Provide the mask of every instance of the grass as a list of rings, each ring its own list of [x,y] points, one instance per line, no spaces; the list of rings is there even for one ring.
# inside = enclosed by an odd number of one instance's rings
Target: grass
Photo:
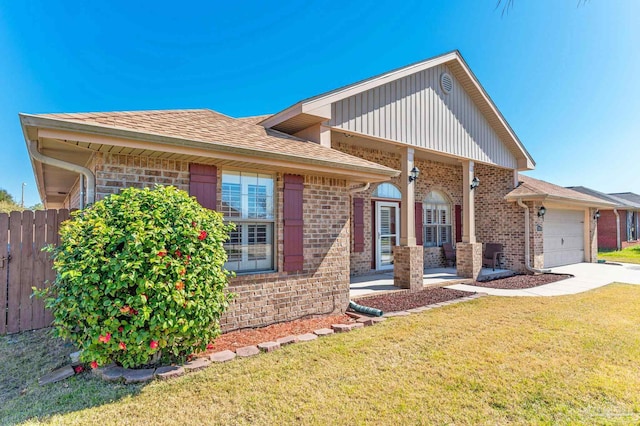
[[[103,383],[85,374],[41,389],[34,381],[45,365],[36,359],[42,355],[28,349],[14,373],[0,369],[0,384],[13,373],[27,383],[1,389],[0,418],[4,423],[21,422],[48,412],[58,413],[38,420],[55,424],[331,424],[627,424],[640,422],[640,286],[614,284],[583,294],[550,298],[506,298],[488,297],[401,318],[393,318],[377,326],[287,347],[273,353],[216,366],[169,381],[133,387]],[[0,339],[3,360],[7,360],[7,336]],[[59,350],[55,343],[48,343],[54,352]]]
[[[598,256],[599,259],[604,259],[608,261],[628,263],[640,264],[640,245],[636,245],[617,251],[599,251]]]

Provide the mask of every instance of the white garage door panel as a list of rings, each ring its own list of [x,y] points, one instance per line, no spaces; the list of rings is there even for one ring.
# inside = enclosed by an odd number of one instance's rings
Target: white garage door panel
[[[543,227],[544,239],[543,245],[544,253],[544,261],[545,267],[552,267],[581,262],[584,262],[584,212],[582,211],[549,209],[545,215]]]

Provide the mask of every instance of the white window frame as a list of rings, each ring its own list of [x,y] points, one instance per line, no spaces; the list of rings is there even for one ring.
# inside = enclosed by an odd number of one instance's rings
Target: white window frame
[[[275,257],[274,253],[275,245],[275,177],[270,174],[251,172],[223,170],[221,186],[222,198],[222,211],[225,222],[233,222],[236,226],[236,230],[230,233],[231,240],[224,244],[229,258],[224,267],[239,274],[248,273],[266,272],[275,270]],[[262,194],[252,196],[251,191],[256,188],[261,189]],[[262,203],[262,208],[256,206]],[[256,235],[256,229],[261,231]],[[255,239],[252,241],[252,234]]]
[[[423,246],[428,247],[439,247],[446,243],[452,243],[452,205],[441,191],[434,190],[428,194],[423,203]],[[429,231],[431,231],[433,237],[429,238]]]

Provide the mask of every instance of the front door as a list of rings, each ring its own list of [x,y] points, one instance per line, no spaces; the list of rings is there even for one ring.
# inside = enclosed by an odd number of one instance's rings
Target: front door
[[[399,204],[396,202],[381,202],[376,202],[376,269],[380,270],[393,269],[393,247],[397,245],[399,238]]]

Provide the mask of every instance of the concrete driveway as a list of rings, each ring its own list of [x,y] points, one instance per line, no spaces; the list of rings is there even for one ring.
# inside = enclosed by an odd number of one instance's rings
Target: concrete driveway
[[[579,293],[597,288],[615,282],[640,285],[640,265],[636,264],[608,263],[604,264],[590,263],[580,263],[551,269],[552,273],[570,274],[575,277],[564,280],[528,289],[510,290],[485,288],[460,284],[449,286],[447,288],[466,291],[481,292],[498,296],[555,296]]]

